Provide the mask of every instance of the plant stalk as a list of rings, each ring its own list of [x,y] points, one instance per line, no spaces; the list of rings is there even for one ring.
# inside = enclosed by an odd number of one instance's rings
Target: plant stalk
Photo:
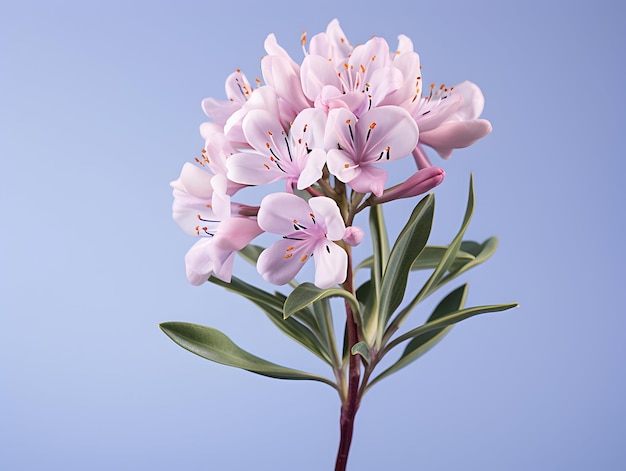
[[[345,471],[347,466],[348,456],[351,444],[353,433],[355,416],[360,403],[359,392],[361,369],[361,363],[360,356],[351,354],[353,346],[359,342],[359,332],[350,303],[346,302],[347,327],[349,364],[348,377],[348,388],[346,398],[342,403],[340,419],[340,440],[335,469],[335,471]],[[352,273],[351,254],[348,248],[348,263],[347,278],[343,285],[344,289],[354,294]]]

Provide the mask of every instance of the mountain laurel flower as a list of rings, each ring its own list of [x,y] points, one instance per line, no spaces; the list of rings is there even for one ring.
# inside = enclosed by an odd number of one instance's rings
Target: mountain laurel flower
[[[294,184],[301,191],[321,179],[327,153],[324,149],[324,132],[326,121],[326,114],[320,110],[310,108],[300,112],[287,132],[275,116],[263,110],[251,110],[244,120],[243,129],[246,138],[253,150],[249,152],[242,152],[230,156],[227,162],[229,179],[242,184],[253,185],[266,184],[285,179],[287,184],[287,191],[292,191]]]
[[[492,131],[491,123],[484,119],[478,119],[484,108],[484,97],[479,87],[472,82],[466,81],[449,88],[442,84],[437,91],[431,83],[429,96],[423,97],[411,103],[407,108],[414,118],[420,130],[420,143],[433,148],[444,159],[448,159],[454,149],[467,147],[488,134]]]
[[[252,94],[254,90],[251,86],[246,77],[239,69],[228,76],[225,82],[225,88],[227,100],[217,100],[210,97],[203,100],[201,104],[202,108],[206,115],[216,123],[224,125],[229,117],[243,106]],[[259,85],[260,81],[257,79],[255,84]]]
[[[348,256],[344,249],[332,241],[338,241],[342,239],[346,231],[345,225],[337,205],[332,199],[325,197],[313,197],[308,202],[294,194],[286,193],[273,193],[263,198],[258,214],[258,223],[261,229],[267,232],[282,235],[282,240],[276,242],[262,252],[258,259],[257,269],[265,280],[276,285],[283,285],[291,281],[311,257],[315,263],[315,285],[323,290],[345,281],[347,276]]]
[[[188,252],[185,257],[187,279],[196,286],[207,280],[209,276],[214,275],[223,280],[229,282],[231,278],[234,252],[243,248],[262,232],[254,218],[243,217],[239,215],[244,206],[236,203],[230,203],[225,214],[218,217],[212,206],[214,194],[212,183],[213,176],[207,171],[190,163],[186,163],[183,167],[180,177],[171,183],[174,197],[173,210],[173,218],[186,233],[201,238]],[[230,217],[231,213],[237,216]]]
[[[334,109],[329,112],[325,136],[325,145],[328,150],[327,157],[327,164],[330,172],[357,192],[364,193],[371,192],[378,196],[382,195],[387,178],[387,172],[374,164],[400,159],[410,154],[417,144],[419,135],[417,124],[405,109],[395,106],[383,106],[367,111],[358,121],[353,113],[345,109]]]

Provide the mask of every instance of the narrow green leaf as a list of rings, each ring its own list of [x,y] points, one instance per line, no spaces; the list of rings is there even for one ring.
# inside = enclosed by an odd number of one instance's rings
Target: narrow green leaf
[[[203,358],[225,365],[242,369],[265,376],[281,379],[298,380],[311,380],[323,382],[338,390],[337,386],[333,381],[320,376],[274,364],[249,353],[236,345],[226,335],[215,329],[195,324],[179,322],[166,322],[159,325],[163,332],[181,347]]]
[[[383,214],[382,205],[377,205],[370,208],[369,217],[370,232],[372,240],[373,250],[373,263],[371,266],[373,270],[373,277],[377,291],[380,286],[380,282],[389,257],[389,243]]]
[[[415,261],[412,266],[411,270],[416,271],[414,270],[432,269],[436,268],[445,254],[447,247],[441,246],[426,246]],[[459,250],[456,255],[453,265],[461,265],[471,261],[476,257],[467,251]]]
[[[426,246],[412,265],[411,270],[413,271],[436,268],[443,257],[447,249],[445,246]],[[467,250],[463,250],[463,245],[466,241],[463,241],[461,249],[458,252],[452,266],[461,266],[473,260],[475,256]],[[354,271],[366,268],[371,268],[375,257],[369,256],[358,264]],[[469,243],[480,245],[475,242],[467,241]]]
[[[358,321],[360,321],[359,312],[359,304],[357,299],[349,292],[338,288],[332,288],[324,290],[317,287],[314,284],[306,282],[299,285],[286,299],[283,309],[285,320],[296,312],[308,306],[316,301],[332,297],[343,297],[351,306]]]
[[[380,311],[381,319],[385,323],[401,303],[405,292],[409,273],[414,262],[426,245],[431,230],[434,211],[434,194],[429,194],[420,201],[412,213],[407,223],[399,235],[390,254],[388,262],[384,272],[380,292]]]
[[[464,251],[473,255],[473,259],[463,263],[457,263],[456,261],[450,266],[449,273],[439,281],[438,286],[439,287],[464,273],[470,269],[482,263],[492,256],[495,253],[498,243],[497,237],[491,237],[481,244],[473,241],[464,241],[461,243],[459,252]]]
[[[504,311],[519,306],[518,303],[512,303],[508,304],[481,306],[463,309],[447,315],[433,321],[428,322],[421,326],[411,330],[395,339],[387,345],[384,352],[387,352],[397,345],[405,341],[434,330],[454,324],[466,319],[480,314]]]
[[[228,283],[213,277],[208,280],[242,296],[258,306],[267,316],[283,333],[303,346],[327,363],[332,365],[331,351],[318,338],[319,331],[315,330],[316,322],[312,314],[306,308],[299,310],[294,318],[284,319],[283,314],[284,296],[279,293],[272,295],[235,277]],[[298,317],[305,318],[309,327],[299,322]]]
[[[387,329],[385,333],[386,338],[390,337],[399,328],[415,306],[436,288],[437,284],[455,261],[462,242],[462,238],[468,228],[474,209],[474,199],[473,176],[471,176],[470,180],[468,200],[464,217],[463,222],[459,231],[445,252],[439,263],[425,284],[419,292],[408,305],[403,308],[393,320]]]
[[[385,377],[405,367],[419,358],[437,344],[453,327],[450,325],[438,328],[414,337],[407,345],[400,358],[392,365],[369,383],[368,388]],[[460,310],[463,306],[467,295],[468,285],[464,284],[447,295],[437,306],[427,321],[428,323]]]
[[[354,355],[358,354],[362,356],[366,363],[368,364],[371,362],[370,351],[368,344],[364,341],[360,341],[353,346],[351,352]]]

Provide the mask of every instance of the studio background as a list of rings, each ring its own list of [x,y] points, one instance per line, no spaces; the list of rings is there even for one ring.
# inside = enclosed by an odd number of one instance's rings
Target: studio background
[[[394,47],[399,33],[410,37],[420,55],[426,82],[453,84],[471,79],[487,97],[483,116],[493,122],[494,132],[471,148],[455,151],[450,161],[431,159],[446,170],[447,178],[436,191],[437,206],[431,243],[448,244],[462,221],[470,172],[475,176],[477,208],[467,236],[478,241],[497,234],[501,245],[492,259],[462,278],[470,283],[469,305],[520,302],[520,309],[482,316],[460,323],[432,352],[369,391],[358,414],[349,468],[356,470],[612,470],[625,469],[626,397],[623,283],[624,154],[618,143],[624,132],[623,4],[609,1],[431,1],[337,2],[93,1],[8,1],[0,3],[0,344],[0,469],[131,470],[332,470],[338,441],[339,402],[335,392],[321,383],[279,381],[211,363],[180,349],[157,328],[159,322],[177,320],[216,326],[245,349],[269,360],[308,371],[327,373],[317,358],[281,336],[256,307],[213,285],[189,286],[184,273],[184,254],[194,242],[171,221],[171,182],[202,148],[198,127],[205,119],[199,105],[203,97],[224,98],[224,78],[239,67],[251,78],[259,77],[264,38],[272,32],[297,61],[301,61],[300,32],[319,33],[336,17],[353,45],[381,35]],[[387,221],[396,233],[407,218],[416,201],[388,204]],[[240,259],[236,266],[247,280],[258,283],[261,278]],[[403,166],[388,167],[397,182],[402,176]],[[423,321],[426,311],[413,314],[410,323]],[[363,215],[356,223],[368,227]]]

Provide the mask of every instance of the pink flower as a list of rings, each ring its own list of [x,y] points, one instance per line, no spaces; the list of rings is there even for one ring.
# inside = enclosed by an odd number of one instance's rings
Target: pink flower
[[[431,84],[429,96],[418,98],[406,107],[413,116],[420,130],[420,144],[425,144],[435,149],[441,157],[445,159],[449,158],[454,149],[467,147],[491,132],[492,128],[490,122],[484,119],[478,119],[484,107],[484,97],[479,87],[472,82],[466,81],[449,88],[443,85],[437,90]]]
[[[345,109],[335,109],[330,111],[326,127],[325,144],[328,150],[327,163],[329,171],[344,183],[348,183],[355,191],[363,193],[371,192],[378,196],[382,195],[387,178],[387,172],[373,164],[399,159],[408,155],[417,144],[419,134],[417,125],[407,111],[397,106],[383,106],[367,111],[358,121],[353,113]]]
[[[300,112],[287,132],[277,118],[265,110],[251,110],[243,122],[243,131],[247,141],[253,147],[252,151],[234,154],[227,161],[229,179],[243,184],[254,185],[267,184],[284,178],[287,182],[287,191],[291,191],[294,184],[299,189],[305,189],[322,177],[322,170],[326,160],[323,137],[326,120],[325,114],[320,110],[309,108]]]
[[[387,96],[396,92],[403,82],[403,75],[397,68],[393,67],[387,43],[384,39],[374,37],[362,45],[356,47],[347,59],[337,63],[323,56],[311,54],[304,59],[301,71],[302,89],[309,100],[314,101],[315,107],[326,110],[340,107],[348,109],[358,117],[368,110],[381,104]]]
[[[224,215],[219,217],[213,210],[214,191],[212,185],[213,175],[201,168],[187,162],[183,167],[180,177],[171,183],[174,197],[173,210],[173,218],[186,233],[201,238],[188,252],[185,257],[187,277],[192,284],[197,285],[205,281],[212,275],[229,282],[231,278],[234,252],[241,249],[262,232],[255,219],[238,215],[243,207],[236,203],[230,203]],[[231,212],[237,216],[231,218]]]
[[[256,267],[266,281],[280,286],[292,280],[309,258],[313,257],[315,264],[315,285],[324,290],[344,281],[347,275],[347,255],[343,248],[331,241],[341,240],[346,229],[338,207],[332,199],[325,197],[314,197],[307,202],[294,194],[284,193],[273,193],[263,199],[258,215],[259,226],[266,232],[282,235],[284,239],[275,243],[260,254]]]
[[[244,74],[239,69],[228,76],[225,83],[225,89],[228,100],[224,101],[211,98],[205,98],[202,102],[201,106],[206,115],[216,123],[223,126],[231,115],[242,107],[252,94],[253,90]]]

